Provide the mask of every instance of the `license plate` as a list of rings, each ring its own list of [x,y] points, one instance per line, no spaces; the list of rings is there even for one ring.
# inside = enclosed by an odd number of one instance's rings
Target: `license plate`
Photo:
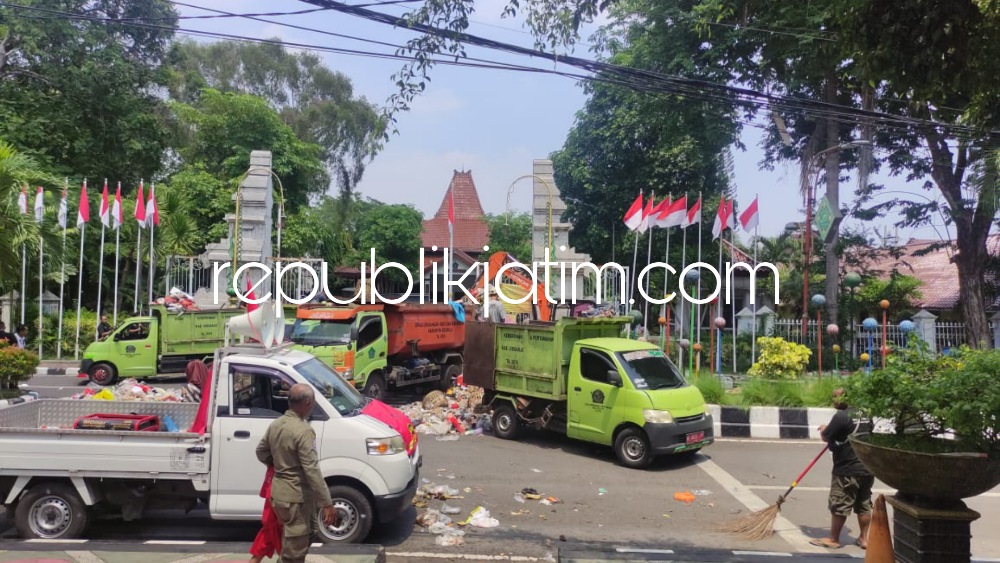
[[[686,444],[692,444],[700,442],[704,439],[704,431],[700,432],[690,433],[686,435]]]

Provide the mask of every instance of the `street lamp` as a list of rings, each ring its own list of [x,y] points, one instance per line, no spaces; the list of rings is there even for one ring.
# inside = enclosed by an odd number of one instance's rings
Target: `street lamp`
[[[812,238],[812,209],[814,204],[816,184],[817,185],[821,168],[817,167],[812,181],[807,187],[806,217],[804,249],[805,253],[803,275],[803,294],[802,337],[805,343],[808,333],[808,304],[809,300],[808,289],[809,268],[811,256]],[[871,146],[869,141],[853,141],[827,148],[813,155],[810,164],[814,166],[820,157],[832,152],[863,146]]]
[[[822,294],[814,294],[811,299],[812,303],[817,307],[816,315],[817,325],[817,361],[818,375],[821,380],[822,374],[822,340],[821,317],[822,308],[826,303],[826,297]]]

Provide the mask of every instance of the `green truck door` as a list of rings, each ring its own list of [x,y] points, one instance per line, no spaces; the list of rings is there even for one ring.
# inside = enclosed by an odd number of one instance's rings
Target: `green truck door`
[[[615,412],[624,409],[619,397],[622,389],[608,382],[608,370],[619,370],[607,353],[592,348],[580,347],[578,360],[571,362],[568,385],[568,406],[569,418],[567,433],[569,437],[603,444],[610,444],[615,421],[621,419]]]
[[[358,319],[358,334],[355,358],[355,380],[364,381],[372,370],[385,365],[387,346],[387,335],[385,331],[385,324],[384,315],[380,313],[360,315]]]
[[[113,356],[120,378],[155,375],[157,371],[157,325],[147,320],[143,321],[136,320],[125,324],[114,336],[114,351]]]

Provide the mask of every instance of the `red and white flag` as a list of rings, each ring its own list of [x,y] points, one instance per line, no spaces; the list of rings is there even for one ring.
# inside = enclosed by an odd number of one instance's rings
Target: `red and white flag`
[[[735,231],[737,227],[737,218],[734,212],[734,200],[728,200],[726,203],[726,216],[725,227],[729,228]]]
[[[726,198],[723,196],[720,201],[716,217],[712,227],[713,239],[719,238],[723,230],[729,226],[729,218],[727,214],[731,208],[731,203],[727,209],[727,205]]]
[[[686,195],[669,203],[665,210],[657,217],[657,225],[662,228],[668,228],[682,225],[684,221],[686,212]]]
[[[21,214],[28,214],[28,204],[27,189],[26,185],[22,185],[22,190],[18,197],[18,207]]]
[[[113,228],[117,230],[120,228],[124,221],[123,213],[123,209],[121,197],[121,184],[120,180],[117,184],[115,198],[111,210],[111,216],[113,220]]]
[[[146,206],[144,200],[144,189],[143,182],[141,179],[134,212],[134,217],[140,228],[145,228],[146,224]]]
[[[643,218],[636,232],[643,233],[652,226],[651,225],[652,221],[654,217],[652,212],[653,208],[653,202],[654,198],[651,196],[647,202],[646,206],[643,212]]]
[[[643,211],[642,194],[640,193],[639,195],[630,207],[624,216],[623,220],[628,229],[633,231],[638,229],[643,221],[644,217]]]
[[[64,185],[57,215],[59,226],[65,230],[67,226],[68,216],[67,189]]]
[[[149,194],[150,194],[146,209],[147,224],[159,226],[160,222],[159,223],[158,209],[155,197],[155,181],[151,186]]]
[[[701,214],[702,202],[701,196],[687,212],[682,225],[685,228],[691,225],[701,222],[702,212]]]
[[[659,220],[659,217],[667,210],[671,203],[670,196],[669,196],[662,201],[654,206],[651,211],[651,216],[649,219],[651,227],[661,227]]]
[[[256,299],[255,295],[253,291],[251,281],[249,275],[246,278],[246,294],[245,296],[248,302],[246,303],[248,313],[252,312],[259,308],[259,304],[251,303],[248,301],[255,301]]]
[[[100,210],[100,217],[102,224],[106,227],[110,227],[110,212],[108,188],[106,178],[103,188]]]
[[[87,196],[87,183],[85,178],[82,184],[80,198],[78,208],[78,212],[77,227],[82,227],[90,220],[90,214],[89,200]]]
[[[41,223],[43,218],[44,212],[44,197],[43,188],[40,186],[38,186],[35,200],[34,205],[35,218],[38,223]]]
[[[756,197],[743,213],[740,214],[739,220],[743,229],[748,232],[757,227],[759,222],[758,203],[758,198]]]

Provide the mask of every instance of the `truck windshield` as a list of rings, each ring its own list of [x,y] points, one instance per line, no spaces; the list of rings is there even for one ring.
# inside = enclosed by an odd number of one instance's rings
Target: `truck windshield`
[[[342,416],[356,416],[367,402],[363,395],[344,379],[316,358],[312,358],[295,366],[295,370],[299,373],[322,395],[335,407]]]
[[[640,390],[647,390],[668,389],[684,387],[687,383],[675,367],[660,350],[640,350],[628,352],[617,352],[618,360],[623,366],[634,387]]]
[[[296,319],[290,339],[298,345],[315,346],[328,346],[338,344],[349,344],[351,328],[353,321],[349,320],[345,321],[305,319]]]

